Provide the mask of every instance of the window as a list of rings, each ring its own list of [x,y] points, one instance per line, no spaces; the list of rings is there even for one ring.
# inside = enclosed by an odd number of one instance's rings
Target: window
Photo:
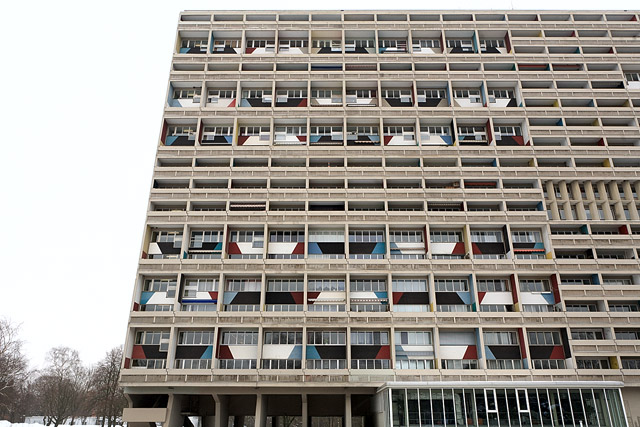
[[[303,280],[299,279],[269,279],[267,282],[267,292],[304,292],[304,284]]]
[[[609,306],[609,310],[612,312],[635,312],[639,311],[639,307],[637,303],[611,303],[610,301]]]
[[[358,243],[362,242],[366,243],[377,242],[384,242],[384,231],[354,230],[349,232],[349,242],[354,242]]]
[[[395,331],[395,344],[398,345],[421,346],[428,346],[432,345],[432,335],[430,331]]]
[[[488,47],[499,48],[504,48],[505,46],[505,40],[501,39],[482,39],[480,40],[481,46],[488,48]]]
[[[222,337],[221,344],[226,345],[252,345],[254,346],[258,344],[258,331],[226,331],[222,333]]]
[[[536,243],[542,241],[541,233],[538,231],[512,231],[512,238],[514,243]]]
[[[414,49],[415,47],[424,48],[440,48],[440,40],[436,39],[417,39],[419,40],[414,39],[413,41]]]
[[[430,231],[430,243],[455,243],[462,242],[462,233],[457,231]]]
[[[477,287],[479,292],[507,292],[511,290],[509,281],[505,279],[478,279],[477,283]]]
[[[236,292],[260,292],[261,288],[261,279],[227,279],[225,291]]]
[[[581,303],[566,303],[566,311],[569,312],[594,312],[598,311],[597,306],[596,304]]]
[[[387,98],[392,98],[403,99],[405,103],[406,102],[411,102],[411,90],[391,89],[386,89],[382,90],[382,97]]]
[[[345,291],[345,283],[344,279],[310,279],[308,282],[308,291]]]
[[[417,92],[419,102],[424,102],[428,99],[442,99],[446,98],[446,91],[441,89],[418,89]]]
[[[195,134],[196,128],[195,126],[169,126],[167,134],[167,136],[188,136],[194,138],[195,138]]]
[[[351,331],[351,345],[389,345],[388,332],[368,331]]]
[[[619,340],[640,340],[640,330],[616,330],[615,333],[615,338]]]
[[[436,292],[469,292],[469,284],[467,279],[435,279],[435,288]]]
[[[298,332],[284,331],[276,332],[268,331],[264,333],[264,345],[302,345],[302,332]]]
[[[560,337],[560,333],[556,331],[537,331],[535,332],[528,332],[529,344],[533,346],[538,345],[543,345],[547,346],[554,345],[563,345]]]
[[[640,359],[639,359],[622,358],[622,368],[625,369],[640,369]]]
[[[201,92],[201,88],[191,88],[189,89],[174,89],[173,95],[173,99],[194,99],[194,101],[199,102]]]
[[[212,345],[214,341],[214,331],[185,331],[179,333],[178,345]]]
[[[559,359],[533,359],[533,369],[566,369],[566,365],[565,360]]]
[[[554,306],[550,304],[523,304],[522,309],[523,312],[550,312],[554,311]]]
[[[475,103],[476,102],[480,102],[480,91],[478,90],[469,90],[465,89],[463,90],[457,89],[453,91],[454,93],[454,98],[465,99],[469,99],[473,98]]]
[[[478,361],[474,359],[461,360],[457,359],[442,359],[442,369],[478,369]]]
[[[501,331],[499,332],[484,332],[484,339],[485,345],[518,345],[518,340],[516,332]]]
[[[499,243],[503,242],[503,236],[501,231],[471,231],[471,241],[475,243]]]
[[[193,298],[197,297],[197,292],[213,292],[218,290],[218,280],[214,278],[187,278],[185,282],[183,294],[183,298]]]
[[[577,359],[576,362],[577,369],[610,369],[609,359]]]
[[[393,292],[427,292],[428,288],[426,280],[422,279],[393,279],[392,282]]]
[[[604,339],[604,335],[601,329],[590,330],[586,329],[571,329],[571,338],[574,340],[595,340],[600,339],[598,340]],[[616,337],[617,339],[617,334]]]
[[[550,292],[550,285],[549,280],[543,279],[520,279],[520,291],[525,292]]]
[[[181,42],[181,48],[187,48],[206,47],[207,45],[207,40],[205,39],[182,39]]]
[[[355,292],[386,292],[386,279],[352,279],[350,282],[350,291]]]
[[[167,298],[173,298],[175,295],[175,291],[177,283],[176,279],[164,279],[154,278],[152,279],[147,279],[144,281],[143,290],[145,292],[167,292]]]
[[[264,231],[240,231],[236,230],[230,232],[230,242],[245,243],[253,243],[252,248],[262,248],[264,243]]]
[[[144,331],[140,331],[136,333],[135,344],[140,345],[159,345],[159,352],[164,352],[168,351],[169,346],[169,342],[170,332],[158,332]]]
[[[346,345],[346,332],[342,331],[314,331],[316,332],[309,331],[307,334],[307,345]]]
[[[518,359],[487,359],[487,369],[522,369],[522,360]]]
[[[304,231],[270,231],[270,242],[283,242],[287,243],[298,242],[304,242]]]
[[[504,90],[492,89],[488,89],[488,93],[490,98],[492,97],[498,99],[510,99],[515,97],[514,92],[515,91],[510,90],[502,89]]]
[[[205,126],[203,131],[203,135],[218,136],[231,136],[233,131],[232,132],[232,127],[228,126]]]
[[[190,244],[190,248],[202,248],[203,243],[213,243],[222,242],[222,231],[214,231],[208,230],[206,231],[192,231],[191,235]]]

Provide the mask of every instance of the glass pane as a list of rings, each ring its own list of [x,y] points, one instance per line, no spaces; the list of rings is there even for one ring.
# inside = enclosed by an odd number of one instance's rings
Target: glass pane
[[[420,427],[419,413],[418,392],[417,389],[407,389],[407,407],[409,422],[409,427]]]
[[[611,422],[603,389],[594,389],[593,392],[595,398],[595,402],[598,418],[599,418],[600,426],[611,427]]]
[[[460,426],[461,425],[468,425],[467,419],[465,415],[465,411],[463,391],[462,389],[454,389],[453,392],[454,395],[453,398],[455,406],[455,414],[456,422],[454,425]]]
[[[554,425],[562,425],[562,414],[561,410],[560,405],[558,390],[554,389],[549,389],[548,391],[551,414],[552,420]]]
[[[552,424],[551,409],[548,395],[546,389],[538,389],[538,400],[540,407],[540,414],[543,426],[551,426]]]
[[[465,410],[467,418],[467,422],[466,425],[478,425],[477,419],[474,392],[472,389],[464,389]]]
[[[406,421],[405,412],[406,414],[405,401],[405,389],[398,390],[396,389],[391,391],[392,397],[392,402],[393,426],[407,426]]]
[[[539,411],[539,404],[537,394],[535,389],[529,389],[528,392],[529,402],[529,406],[531,418],[532,426],[537,427],[541,427],[541,417]]]
[[[445,420],[447,425],[455,426],[455,420],[456,416],[455,415],[453,397],[453,393],[451,389],[443,389],[443,395],[445,414]]]
[[[439,426],[444,425],[444,410],[442,398],[442,390],[432,390],[432,405],[434,425]]]
[[[611,416],[613,425],[617,425],[624,426],[626,422],[624,418],[624,413],[618,389],[606,389],[606,395]]]
[[[585,423],[585,416],[582,404],[581,394],[579,389],[571,389],[570,392],[570,396],[572,408],[573,412],[574,424],[578,425]]]
[[[581,390],[583,405],[584,405],[585,415],[587,419],[587,424],[590,426],[598,426],[598,418],[594,399],[591,388]]]
[[[430,389],[423,389],[419,391],[420,405],[420,410],[421,426],[433,426],[431,404]]]
[[[569,392],[565,389],[561,389],[557,391],[559,391],[560,399],[560,405],[562,410],[563,418],[565,426],[573,426],[573,420],[571,407],[569,397]]]
[[[487,425],[487,418],[484,392],[483,388],[474,390],[475,394],[475,399],[477,414],[477,421],[478,425]]]

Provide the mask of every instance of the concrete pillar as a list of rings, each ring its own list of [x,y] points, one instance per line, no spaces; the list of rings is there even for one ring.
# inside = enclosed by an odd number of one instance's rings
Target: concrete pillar
[[[213,395],[215,403],[215,427],[227,427],[228,423],[228,397],[221,395]]]
[[[302,427],[308,427],[309,422],[308,409],[308,404],[307,395],[303,393],[301,397],[302,401]]]
[[[258,394],[256,399],[255,420],[255,427],[266,427],[266,411],[267,401],[266,397],[261,394]]]
[[[352,427],[351,400],[351,395],[349,394],[345,394],[345,398],[344,423],[344,427]]]
[[[183,417],[181,413],[181,398],[174,394],[170,394],[167,406],[167,416],[166,420],[165,425],[173,427],[174,426],[179,426],[183,425]]]

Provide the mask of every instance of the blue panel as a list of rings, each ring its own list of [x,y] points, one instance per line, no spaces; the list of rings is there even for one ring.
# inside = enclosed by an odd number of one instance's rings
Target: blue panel
[[[449,135],[440,135],[441,139],[448,145],[453,145],[453,137]]]
[[[248,100],[244,99],[242,99],[240,105],[240,107],[251,107],[251,106]]]
[[[225,304],[230,304],[235,297],[238,293],[239,292],[226,292],[224,293],[223,302]]]
[[[309,242],[308,247],[308,253],[311,254],[322,254],[322,252],[318,244],[318,243],[313,242]]]
[[[308,345],[306,348],[306,357],[307,359],[320,360],[321,358],[315,346]]]
[[[386,292],[374,292],[377,298],[382,299],[388,298],[388,293]]]
[[[541,293],[542,297],[544,298],[547,303],[551,304],[555,304],[555,300],[553,294],[554,293]]]
[[[187,53],[189,50],[189,48],[180,48],[179,53]]]
[[[372,254],[385,254],[386,252],[386,247],[384,242],[377,242],[372,252]]]
[[[291,360],[301,360],[302,358],[302,345],[295,345],[291,353],[289,354],[288,359]]]
[[[311,135],[310,138],[310,142],[318,142],[320,140],[321,136],[322,135]]]
[[[142,292],[141,295],[140,300],[140,304],[147,304],[150,299],[154,294],[156,292]]]
[[[178,136],[167,136],[165,140],[165,145],[169,146],[171,145],[177,140]]]
[[[205,351],[201,356],[200,359],[212,359],[213,347],[214,346],[208,346]]]
[[[232,144],[233,140],[233,136],[231,135],[227,136],[224,136],[225,141],[230,144]]]
[[[471,304],[471,297],[469,292],[456,292],[456,293],[461,300],[462,300],[464,304]]]
[[[495,360],[496,358],[494,354],[491,351],[489,347],[485,345],[485,349],[486,359],[491,360]]]
[[[536,242],[534,245],[534,249],[540,249],[544,250],[545,249],[544,247],[544,243],[540,242]]]
[[[369,135],[369,139],[374,142],[380,142],[380,136],[378,135]]]

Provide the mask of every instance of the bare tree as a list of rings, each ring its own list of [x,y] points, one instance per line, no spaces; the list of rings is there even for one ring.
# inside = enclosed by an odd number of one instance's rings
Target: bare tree
[[[118,382],[123,352],[121,347],[116,347],[109,351],[104,358],[99,362],[94,371],[92,385],[92,397],[93,407],[97,416],[102,419],[102,426],[115,427],[121,418],[123,409],[127,403],[123,391]]]
[[[14,401],[13,397],[26,379],[28,375],[28,363],[26,358],[22,351],[22,342],[18,337],[19,327],[11,323],[8,319],[0,318],[0,414],[10,410],[9,404]]]
[[[66,347],[57,347],[50,350],[47,356],[47,366],[42,374],[36,381],[36,389],[40,406],[47,425],[52,424],[56,427],[70,419],[72,423],[81,414],[88,391],[89,375],[86,368],[82,365],[77,351]]]

